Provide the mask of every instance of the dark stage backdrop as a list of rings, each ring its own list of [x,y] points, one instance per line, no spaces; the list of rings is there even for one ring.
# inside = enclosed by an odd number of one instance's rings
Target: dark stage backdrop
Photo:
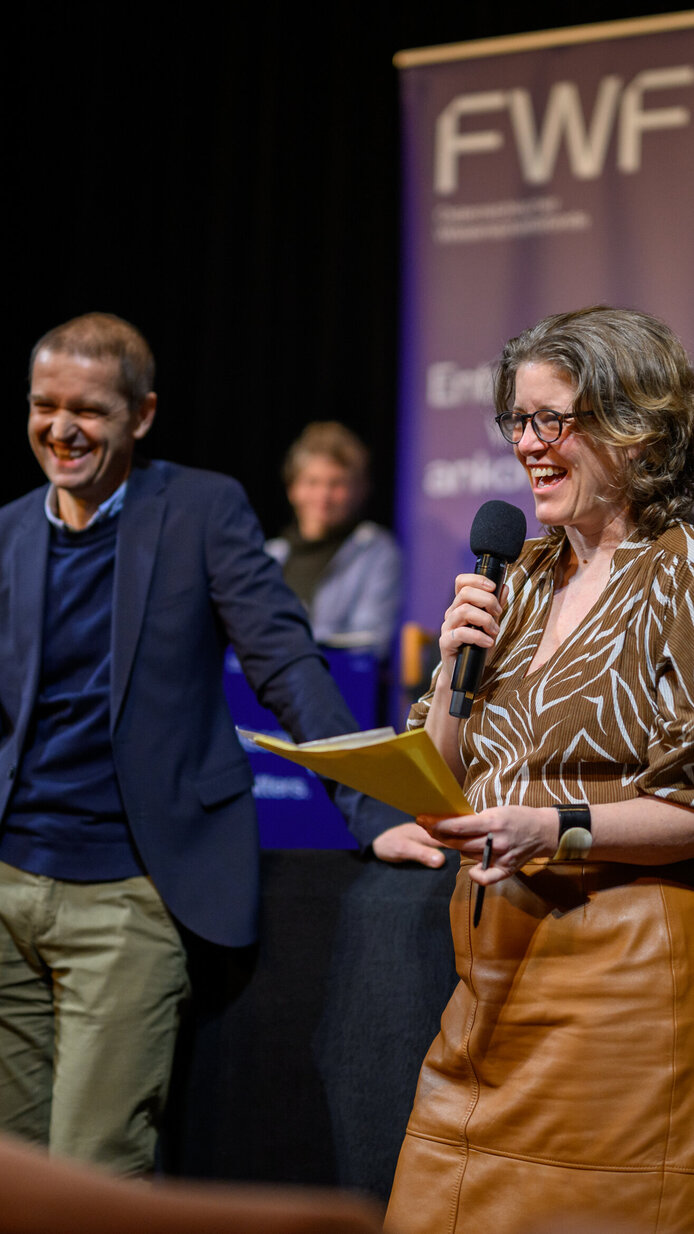
[[[374,450],[377,480],[372,513],[390,522],[395,451],[398,264],[398,108],[393,52],[403,48],[666,11],[672,6],[613,4],[511,6],[453,2],[334,0],[314,14],[305,3],[91,5],[56,1],[15,7],[5,70],[5,289],[3,465],[0,501],[10,500],[41,479],[24,441],[26,356],[36,336],[57,322],[92,308],[114,311],[137,322],[152,342],[159,365],[160,418],[149,444],[155,454],[238,475],[246,485],[268,532],[275,532],[287,514],[277,476],[283,452],[306,420],[339,417],[364,436]]]

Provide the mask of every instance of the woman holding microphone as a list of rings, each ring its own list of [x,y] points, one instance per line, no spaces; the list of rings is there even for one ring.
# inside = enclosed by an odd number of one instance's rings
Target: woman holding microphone
[[[441,629],[441,665],[427,694],[413,709],[410,725],[424,724],[477,813],[462,818],[422,820],[436,841],[461,850],[461,868],[450,911],[460,980],[425,1061],[391,1197],[387,1227],[402,1234],[520,1234],[567,1211],[582,1219],[637,1220],[647,1234],[691,1234],[694,1209],[694,530],[686,520],[694,498],[694,375],[682,346],[665,324],[635,311],[595,308],[549,317],[507,344],[496,379],[497,424],[526,473],[546,536],[527,542],[498,599],[484,576],[462,575]],[[481,688],[467,721],[450,717],[451,678],[458,651],[469,644],[489,652]],[[474,888],[484,886],[487,894],[478,927],[473,924]]]

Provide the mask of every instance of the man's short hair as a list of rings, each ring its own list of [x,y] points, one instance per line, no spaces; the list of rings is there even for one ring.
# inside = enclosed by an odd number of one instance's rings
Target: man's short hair
[[[148,342],[137,328],[122,318],[109,313],[91,312],[72,319],[51,329],[38,340],[31,352],[29,371],[30,381],[38,351],[44,350],[95,359],[113,358],[118,362],[120,370],[119,390],[127,401],[130,412],[140,407],[146,395],[154,388],[155,362]]]

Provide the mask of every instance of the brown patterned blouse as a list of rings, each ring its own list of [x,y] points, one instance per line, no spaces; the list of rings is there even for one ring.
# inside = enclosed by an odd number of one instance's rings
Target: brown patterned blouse
[[[528,677],[527,672],[539,644],[553,596],[555,568],[563,547],[543,538],[528,541],[508,577],[509,597],[498,638],[470,718],[459,725],[464,793],[477,811],[498,804],[609,803],[648,794],[694,806],[694,527],[679,523],[653,542],[632,535],[614,552],[608,584],[592,609],[548,661]],[[411,709],[409,727],[424,724],[432,692]]]

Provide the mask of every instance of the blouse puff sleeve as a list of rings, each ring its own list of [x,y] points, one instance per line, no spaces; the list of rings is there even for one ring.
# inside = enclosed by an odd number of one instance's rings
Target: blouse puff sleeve
[[[655,575],[652,593],[650,649],[653,655],[652,670],[655,684],[654,709],[649,735],[647,764],[635,780],[635,786],[640,793],[653,795],[683,805],[694,806],[694,561],[691,556],[679,555],[675,558],[663,558]]]

